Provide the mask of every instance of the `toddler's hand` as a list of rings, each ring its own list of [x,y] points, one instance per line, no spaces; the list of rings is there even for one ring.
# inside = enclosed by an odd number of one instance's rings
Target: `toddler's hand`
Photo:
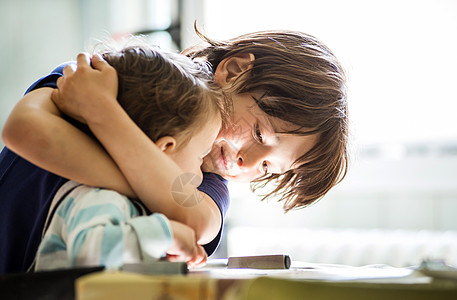
[[[183,261],[187,262],[189,267],[199,267],[205,264],[207,259],[207,255],[203,247],[197,244],[194,230],[189,227],[188,226],[178,222],[170,220],[171,225],[173,233],[173,243],[167,252],[167,259],[170,261]]]
[[[52,94],[52,99],[61,111],[85,124],[88,117],[102,113],[107,101],[116,101],[117,95],[118,82],[116,70],[101,57],[95,54],[92,58],[92,67],[86,53],[80,53],[77,57],[77,67],[73,65],[66,66],[63,71],[64,76],[57,79],[57,87]]]

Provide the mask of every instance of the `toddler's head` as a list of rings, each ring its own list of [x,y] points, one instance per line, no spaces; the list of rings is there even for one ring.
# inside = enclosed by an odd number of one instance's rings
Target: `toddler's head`
[[[195,62],[183,55],[144,45],[127,47],[117,51],[110,51],[103,54],[104,59],[117,70],[119,82],[118,101],[130,117],[143,131],[149,137],[186,172],[201,174],[200,167],[202,158],[210,149],[221,127],[221,121],[226,118],[228,107],[220,90],[213,84],[211,72],[207,65]]]

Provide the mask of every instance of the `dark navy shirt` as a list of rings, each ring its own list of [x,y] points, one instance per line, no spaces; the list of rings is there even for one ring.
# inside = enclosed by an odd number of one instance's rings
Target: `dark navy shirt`
[[[68,179],[56,175],[40,168],[23,159],[5,147],[0,154],[0,274],[26,271],[32,263],[41,240],[43,228],[48,212],[50,204],[56,192]],[[229,195],[227,187],[227,181],[218,175],[211,173],[204,173],[203,181],[199,189],[210,196],[218,205],[223,220],[229,206]],[[27,89],[26,93],[42,87],[56,88],[56,81],[62,74],[65,63],[56,68],[47,76],[40,79]],[[222,226],[218,235],[213,241],[204,246],[209,256],[216,250],[221,238]]]

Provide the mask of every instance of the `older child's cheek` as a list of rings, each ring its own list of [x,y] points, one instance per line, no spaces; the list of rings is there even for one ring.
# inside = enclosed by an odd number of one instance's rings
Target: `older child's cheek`
[[[236,123],[232,124],[229,128],[225,129],[220,133],[218,137],[219,141],[225,141],[233,148],[237,151],[242,148],[244,144],[249,143],[252,138],[252,133],[251,128],[247,122],[243,118]]]
[[[219,146],[215,144],[212,149],[210,153],[203,158],[203,162],[201,168],[204,172],[209,172],[216,173],[222,176],[223,176],[220,166],[219,158],[220,156],[220,146]]]
[[[225,128],[221,128],[221,129],[218,134],[216,138],[215,144],[216,143],[220,140],[225,139],[226,139],[226,137],[230,135],[230,130],[231,129],[223,127]]]

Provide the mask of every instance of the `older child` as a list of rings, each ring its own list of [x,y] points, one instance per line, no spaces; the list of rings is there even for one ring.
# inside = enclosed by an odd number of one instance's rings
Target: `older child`
[[[283,201],[285,210],[306,206],[319,199],[345,175],[347,162],[347,109],[344,73],[332,52],[314,37],[298,32],[280,31],[250,33],[228,41],[214,41],[201,35],[206,43],[198,47],[185,50],[184,53],[196,59],[203,59],[212,64],[216,82],[233,100],[232,125],[221,131],[217,141],[210,154],[204,160],[203,171],[218,173],[226,179],[256,182],[261,186],[271,181],[277,184],[267,196],[276,196]],[[96,58],[93,64],[97,69],[73,73],[69,69],[69,76],[61,80],[60,93],[56,92],[53,98],[62,110],[72,115],[81,116],[85,119],[98,139],[117,163],[133,189],[147,205],[146,196],[156,175],[145,164],[155,160],[151,147],[146,147],[146,139],[135,135],[135,130],[115,106],[116,82],[111,70]],[[222,180],[213,186],[205,177],[201,186],[205,193],[204,198],[220,199],[221,195],[216,188],[225,184]],[[206,228],[221,228],[222,219],[211,218],[215,214],[208,214],[209,218],[198,219],[203,225],[194,227],[198,236]],[[124,140],[140,149],[137,156],[128,156]],[[74,156],[74,165],[91,167],[80,157]],[[79,176],[77,172],[67,166],[65,175],[71,178]],[[106,179],[87,179],[95,185],[106,186]],[[210,254],[220,238],[220,233],[206,249]],[[45,141],[58,148],[57,135]],[[51,153],[33,153],[38,157],[37,161],[44,160]],[[85,143],[86,150],[92,153],[93,144]],[[56,172],[56,168],[49,164],[47,168]],[[120,179],[113,175],[111,182]],[[136,164],[138,172],[131,171]],[[53,151],[53,156],[60,151]]]
[[[183,53],[193,58],[208,61],[212,66],[216,82],[233,101],[232,124],[221,132],[210,154],[204,161],[204,168],[215,168],[217,173],[230,180],[258,182],[261,186],[267,182],[277,182],[277,186],[268,196],[277,195],[284,203],[285,210],[307,206],[325,195],[346,174],[348,127],[346,93],[344,72],[336,57],[324,44],[314,37],[300,32],[286,31],[268,31],[251,33],[226,41],[211,40],[197,30],[198,34],[206,43],[184,50]],[[61,99],[56,91],[54,101],[66,111],[74,111],[88,119],[89,124],[94,116],[105,107],[105,102],[87,109],[87,102],[94,106],[94,99],[112,97],[102,85],[98,89],[96,84],[83,85],[82,73],[79,84],[69,88]],[[120,134],[102,141],[108,145],[122,139]],[[104,82],[98,77],[103,83],[114,81],[108,76]]]
[[[51,204],[44,204],[49,209],[48,222],[45,226],[46,234],[40,246],[37,256],[37,269],[44,269],[82,265],[104,265],[108,267],[117,266],[127,262],[148,261],[159,258],[167,253],[171,259],[188,261],[194,265],[206,260],[206,254],[201,246],[197,245],[194,231],[186,225],[170,220],[160,213],[149,214],[140,202],[132,202],[127,198],[113,191],[80,186],[73,182],[68,182],[59,189]],[[221,119],[226,107],[223,96],[212,86],[209,69],[204,65],[196,63],[182,55],[160,51],[143,46],[126,48],[120,51],[108,52],[104,54],[105,59],[115,68],[119,76],[119,91],[118,100],[120,104],[137,125],[174,164],[167,166],[176,169],[179,165],[180,179],[186,179],[190,173],[198,185],[201,179],[201,161],[211,147],[221,126]],[[41,105],[51,115],[59,120],[59,112],[50,99],[51,89],[44,88],[40,91],[44,96],[39,104],[31,91],[18,105],[18,109],[24,105]],[[22,254],[24,249],[10,238],[2,242],[2,247],[11,250],[10,255],[11,261]],[[21,226],[22,220],[16,219],[18,226],[9,233],[18,240],[24,238],[29,241],[28,232]],[[18,217],[14,209],[5,211],[14,217]],[[184,207],[176,203],[176,210]],[[69,124],[62,120],[63,125]]]

